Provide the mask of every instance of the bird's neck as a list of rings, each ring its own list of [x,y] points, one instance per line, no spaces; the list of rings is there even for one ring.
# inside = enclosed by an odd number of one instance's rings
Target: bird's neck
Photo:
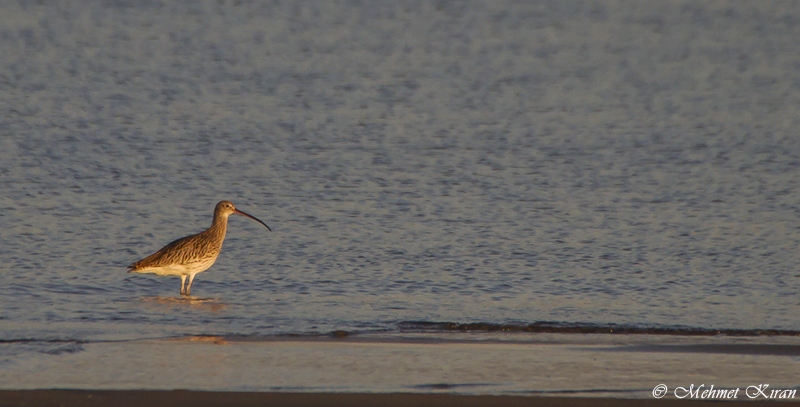
[[[212,222],[212,224],[206,232],[216,235],[223,236],[224,239],[227,227],[228,216],[215,216]]]

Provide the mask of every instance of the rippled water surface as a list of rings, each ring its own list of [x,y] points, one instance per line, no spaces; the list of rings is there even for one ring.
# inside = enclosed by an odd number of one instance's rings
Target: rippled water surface
[[[620,325],[638,327],[799,330],[800,156],[800,8],[793,3],[706,3],[462,2],[299,2],[202,2],[187,4],[112,1],[44,5],[0,5],[0,269],[0,339],[84,340],[158,338],[189,334],[234,335],[400,331],[408,321],[508,324]],[[243,217],[231,217],[225,246],[215,266],[195,279],[192,299],[179,298],[179,279],[127,274],[124,267],[179,237],[201,231],[210,224],[214,205],[224,198],[268,223],[273,232]]]

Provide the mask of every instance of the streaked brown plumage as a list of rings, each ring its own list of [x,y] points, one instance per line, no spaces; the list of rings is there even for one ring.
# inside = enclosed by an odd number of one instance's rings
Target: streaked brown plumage
[[[212,225],[203,232],[178,239],[170,243],[155,253],[143,259],[128,266],[128,272],[143,273],[151,273],[162,276],[179,276],[181,280],[181,295],[188,295],[195,275],[208,269],[214,264],[221,250],[226,233],[228,217],[232,214],[237,214],[248,217],[264,225],[267,229],[272,231],[265,223],[249,214],[237,210],[230,201],[221,201],[215,207]],[[184,288],[185,281],[187,276],[189,277],[188,285]]]

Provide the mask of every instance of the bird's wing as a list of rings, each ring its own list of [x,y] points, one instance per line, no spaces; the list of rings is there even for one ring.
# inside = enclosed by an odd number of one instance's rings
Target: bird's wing
[[[172,264],[185,264],[189,263],[196,253],[198,248],[198,240],[195,235],[190,235],[176,240],[168,244],[155,253],[143,259],[128,266],[129,270],[134,270],[146,267],[159,267]]]

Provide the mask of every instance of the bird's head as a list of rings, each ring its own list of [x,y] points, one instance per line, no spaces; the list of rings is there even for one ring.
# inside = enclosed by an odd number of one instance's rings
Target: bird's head
[[[264,226],[271,231],[271,230],[267,224],[255,217],[237,209],[235,207],[233,203],[229,201],[220,201],[215,208],[215,216],[222,216],[226,217],[226,218],[232,214],[236,214],[244,216],[254,220],[260,223]]]

